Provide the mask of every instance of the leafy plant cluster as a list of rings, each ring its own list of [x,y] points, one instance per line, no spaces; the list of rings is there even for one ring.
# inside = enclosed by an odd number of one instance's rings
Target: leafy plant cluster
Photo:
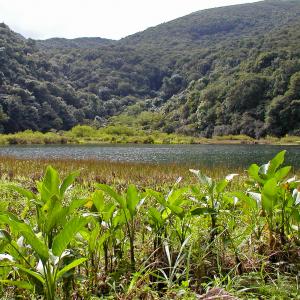
[[[152,116],[149,126],[153,129],[159,128],[168,133],[173,132],[204,136],[238,134],[246,134],[252,137],[259,137],[267,135],[282,136],[286,134],[299,135],[299,77],[300,68],[299,37],[299,1],[292,0],[286,1],[273,0],[250,4],[233,6],[197,12],[116,41],[93,38],[65,39],[52,39],[44,41],[27,40],[12,31],[3,23],[0,28],[0,105],[0,121],[2,132],[15,132],[27,129],[46,131],[51,129],[67,130],[78,124],[106,125],[108,119],[123,112],[129,120],[141,114],[141,118]]]
[[[60,180],[58,172],[51,167],[47,168],[44,178],[36,184],[35,189],[26,189],[13,184],[6,184],[5,188],[15,192],[21,200],[2,201],[0,207],[0,235],[1,297],[41,297],[45,299],[94,299],[111,296],[126,299],[158,299],[167,295],[169,299],[189,295],[190,291],[201,293],[213,286],[224,287],[231,292],[246,291],[248,295],[262,297],[263,289],[258,290],[258,282],[274,281],[282,276],[282,283],[286,275],[297,277],[299,256],[297,249],[300,237],[300,202],[299,181],[294,177],[288,177],[292,167],[283,166],[285,151],[281,151],[269,162],[261,166],[254,164],[249,167],[245,189],[233,190],[230,185],[232,180],[236,180],[239,174],[231,174],[222,179],[215,180],[205,175],[199,170],[190,170],[199,183],[188,186],[180,184],[181,178],[168,190],[140,188],[131,184],[121,189],[105,184],[95,184],[93,192],[87,197],[78,197],[71,189],[77,177],[77,172],[69,174],[64,180]],[[288,300],[300,295],[295,283],[290,294],[285,294]]]

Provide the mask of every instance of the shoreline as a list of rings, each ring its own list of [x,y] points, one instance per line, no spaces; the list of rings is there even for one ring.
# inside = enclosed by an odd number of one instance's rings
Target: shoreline
[[[124,128],[121,130],[116,127],[103,128],[97,129],[87,126],[82,126],[78,125],[69,131],[49,132],[44,133],[36,131],[26,130],[22,132],[7,134],[0,134],[0,145],[32,145],[63,144],[86,145],[93,144],[97,145],[118,144],[155,144],[160,145],[179,144],[193,145],[191,144],[216,145],[236,145],[243,144],[248,145],[252,144],[263,145],[281,145],[286,146],[293,145],[297,146],[300,145],[300,136],[290,136],[278,137],[268,136],[260,139],[256,139],[245,135],[237,135],[215,136],[210,138],[195,136],[182,135],[171,133],[170,134],[158,131],[133,130],[132,128]]]
[[[126,142],[118,141],[114,142],[99,140],[83,140],[72,140],[62,141],[56,140],[52,141],[36,140],[25,140],[13,142],[8,142],[10,141],[0,143],[0,146],[6,146],[29,145],[65,145],[259,145],[282,146],[300,146],[300,140],[296,142],[277,141],[267,140],[250,140],[228,139],[220,140],[211,138],[199,141],[187,142],[175,142],[177,141],[165,142],[155,141],[150,143],[144,142]]]

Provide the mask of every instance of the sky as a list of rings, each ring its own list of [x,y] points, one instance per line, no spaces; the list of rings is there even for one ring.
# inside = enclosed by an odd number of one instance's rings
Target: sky
[[[238,4],[242,3],[257,2],[253,0],[144,0],[35,0],[0,0],[0,22],[4,22],[13,30],[28,38],[43,39],[54,37],[76,38],[77,37],[98,37],[114,39],[118,39],[143,30],[149,27],[157,25],[202,9]]]

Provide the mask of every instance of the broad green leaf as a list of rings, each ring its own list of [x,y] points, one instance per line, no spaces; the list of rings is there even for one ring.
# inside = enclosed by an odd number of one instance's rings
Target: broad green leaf
[[[238,198],[240,200],[244,202],[242,203],[245,203],[247,207],[249,207],[253,209],[257,208],[260,201],[259,199],[259,201],[254,197],[250,197],[245,194],[242,192],[235,192],[228,194]],[[260,194],[258,194],[260,200]]]
[[[115,204],[111,203],[105,205],[105,209],[102,214],[103,219],[105,222],[109,222],[113,216],[114,212],[115,212],[117,207],[116,206]]]
[[[285,158],[286,150],[284,150],[280,152],[270,161],[269,165],[270,164],[268,171],[268,174],[273,175],[275,173],[279,166],[281,166],[283,163]]]
[[[42,283],[43,284],[45,284],[45,281],[43,277],[37,272],[31,270],[19,264],[14,264],[13,267],[15,267],[24,272],[32,276]]]
[[[5,285],[12,286],[16,286],[16,287],[32,291],[33,289],[33,285],[32,285],[27,281],[22,281],[6,280],[0,280],[0,284],[1,283]]]
[[[108,195],[120,204],[120,205],[123,209],[126,208],[126,200],[114,190],[109,186],[104,184],[97,184],[97,187]]]
[[[191,211],[191,215],[194,216],[198,216],[207,214],[212,215],[210,214],[214,214],[217,212],[214,209],[205,207],[196,207],[198,208],[193,208]]]
[[[291,166],[288,166],[281,168],[277,171],[276,172],[274,176],[277,180],[278,181],[280,181],[284,179],[289,173],[291,169]]]
[[[58,224],[59,224],[65,220],[65,218],[67,211],[64,207],[63,208],[59,199],[58,199],[56,195],[55,195],[50,198],[42,208],[42,212],[43,212],[45,217],[44,228],[45,232],[48,233]]]
[[[19,193],[21,195],[25,197],[29,200],[36,199],[36,195],[29,190],[25,189],[15,185],[8,185],[8,187]]]
[[[166,206],[166,202],[162,193],[155,191],[151,189],[148,189],[146,192],[148,196],[151,196],[157,200],[157,202],[164,206]]]
[[[222,179],[224,180],[219,181],[216,186],[216,191],[218,194],[223,192],[227,186],[229,182],[230,181],[225,180],[227,179]]]
[[[33,232],[27,228],[27,230],[21,230],[19,231],[21,235],[23,235],[26,240],[31,246],[38,255],[43,262],[47,261],[49,257],[49,254],[47,246],[39,240]]]
[[[60,187],[60,196],[62,197],[66,191],[73,183],[78,176],[79,176],[80,172],[79,171],[75,171],[77,172],[74,172],[68,175],[63,181]]]
[[[77,259],[72,262],[66,266],[58,272],[56,278],[57,280],[61,278],[65,273],[81,264],[86,261],[87,261],[87,258],[79,258],[81,259]]]
[[[163,223],[163,220],[160,213],[156,208],[152,207],[150,207],[149,210],[148,214],[154,222],[160,225],[164,224]]]
[[[75,210],[85,204],[88,201],[85,199],[78,199],[72,200],[68,207],[63,207],[59,199],[54,195],[46,204],[43,208],[44,213],[46,208],[47,209],[48,209],[45,220],[44,224],[45,232],[49,233],[54,228],[59,225],[63,226],[67,220],[67,216],[71,215]],[[49,204],[52,206],[48,207],[48,205]]]
[[[88,222],[88,218],[77,217],[73,217],[72,219],[65,224],[63,229],[59,232],[59,234],[54,237],[52,247],[52,251],[54,255],[60,257],[65,249],[66,249],[68,245],[73,239],[77,232],[79,232],[81,228],[85,226]]]
[[[292,216],[295,221],[299,224],[300,222],[300,209],[298,208],[293,208],[292,211]]]
[[[2,221],[4,223],[9,224],[8,222],[12,221],[22,223],[14,214],[7,211],[5,212],[0,212],[0,222]]]
[[[53,168],[54,167],[48,166],[46,170],[45,176],[44,176],[43,180],[43,184],[52,195],[57,195],[61,194],[59,192],[60,183],[58,171]]]
[[[193,186],[190,187],[191,191],[196,195],[201,195],[202,194],[201,191],[198,186],[193,185]]]
[[[123,212],[121,215],[118,211],[118,214],[115,215],[112,221],[112,225],[114,228],[118,228],[116,227],[121,226],[126,223],[126,222]]]
[[[259,166],[256,164],[252,164],[248,169],[248,175],[252,178],[258,182],[263,184],[264,182],[264,181],[259,175]]]
[[[104,211],[105,205],[104,196],[102,191],[95,191],[92,196],[92,200],[94,205],[99,213]]]
[[[127,207],[132,217],[134,216],[136,212],[136,208],[138,204],[140,199],[139,200],[139,195],[137,189],[134,185],[132,185],[132,184],[128,186],[127,193]]]
[[[73,199],[69,205],[67,209],[67,214],[69,215],[74,212],[74,211],[82,206],[87,203],[87,199]]]
[[[109,239],[111,235],[110,232],[106,231],[108,232],[106,232],[100,236],[100,237],[97,241],[97,243],[99,247],[102,246],[105,241]],[[115,235],[115,232],[114,233]]]
[[[128,209],[126,208],[127,209],[122,209],[120,212],[120,220],[123,220],[124,224],[125,222],[127,223],[130,219],[131,221],[132,217]]]
[[[172,212],[173,213],[174,213],[179,216],[181,216],[184,211],[181,207],[174,205],[168,204],[167,206]]]
[[[263,187],[262,192],[262,207],[266,210],[270,212],[271,212],[273,208],[276,203],[277,199],[277,190],[278,192],[277,182],[275,178],[272,178],[268,180]]]
[[[42,201],[37,202],[37,204],[41,202],[43,204],[47,202],[49,198],[53,195],[49,189],[48,191],[48,188],[42,183],[44,182],[37,182],[37,188],[39,192],[40,196],[40,200]]]
[[[178,189],[170,191],[172,192],[168,195],[167,201],[172,205],[178,206],[182,203],[184,194],[188,191],[188,187]]]
[[[11,227],[21,235],[23,235],[26,240],[37,254],[40,258],[42,261],[46,261],[49,257],[48,249],[46,245],[37,238],[37,237],[29,225],[16,219],[17,218],[13,215],[8,213],[4,214],[0,214],[0,221],[1,221],[7,224]]]
[[[100,227],[98,222],[96,222],[95,227],[90,233],[89,236],[88,244],[89,246],[89,250],[90,252],[94,252],[96,247],[97,239],[99,235],[100,231]]]

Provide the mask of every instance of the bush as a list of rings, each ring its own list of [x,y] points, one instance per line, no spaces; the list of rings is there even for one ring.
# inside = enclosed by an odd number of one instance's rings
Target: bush
[[[71,134],[76,137],[87,137],[94,136],[95,134],[95,129],[90,126],[86,125],[78,125],[74,127],[73,127],[71,131]]]

